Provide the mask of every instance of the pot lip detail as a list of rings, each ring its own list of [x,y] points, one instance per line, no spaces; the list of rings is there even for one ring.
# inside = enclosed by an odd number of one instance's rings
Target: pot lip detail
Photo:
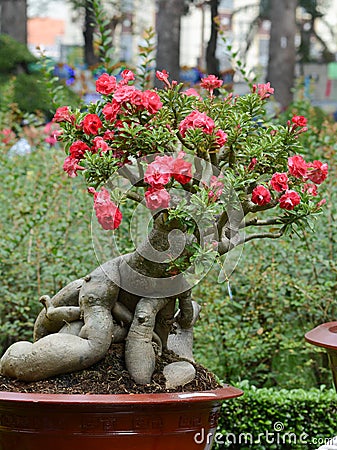
[[[337,350],[337,321],[330,322],[324,323],[318,326],[305,334],[305,340],[311,344],[328,349],[333,350]]]
[[[229,385],[225,385],[222,387],[214,390],[195,392],[154,393],[144,394],[53,394],[27,393],[0,391],[0,402],[9,402],[41,404],[81,404],[88,403],[93,405],[98,404],[130,405],[153,404],[191,403],[199,403],[221,401],[241,396],[244,391]]]

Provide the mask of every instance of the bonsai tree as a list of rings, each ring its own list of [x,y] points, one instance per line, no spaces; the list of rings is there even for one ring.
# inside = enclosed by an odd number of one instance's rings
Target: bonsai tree
[[[134,213],[138,216],[145,210],[151,213],[143,241],[135,246],[134,251],[120,255],[99,265],[92,273],[72,282],[51,298],[45,294],[40,300],[44,306],[35,323],[34,342],[17,342],[6,351],[1,360],[1,371],[3,375],[29,381],[86,368],[103,358],[113,342],[125,342],[125,362],[131,377],[139,384],[150,383],[155,364],[155,354],[170,349],[185,359],[192,360],[192,330],[200,309],[192,297],[192,289],[214,263],[220,263],[227,253],[253,239],[280,238],[310,226],[311,217],[319,214],[325,201],[319,195],[319,186],[329,174],[327,164],[320,161],[304,161],[299,135],[307,130],[307,119],[301,115],[292,117],[283,125],[268,119],[265,110],[266,103],[274,91],[269,83],[253,85],[250,93],[237,97],[222,90],[222,81],[212,75],[202,78],[199,91],[188,89],[171,79],[165,70],[156,72],[156,76],[163,84],[162,89],[147,89],[145,77],[125,69],[119,79],[108,72],[97,78],[96,88],[101,97],[97,103],[90,104],[83,110],[64,106],[57,109],[54,119],[62,128],[61,140],[67,153],[63,168],[70,178],[83,174],[93,201],[96,222],[108,233],[116,233],[130,204],[135,205]]]

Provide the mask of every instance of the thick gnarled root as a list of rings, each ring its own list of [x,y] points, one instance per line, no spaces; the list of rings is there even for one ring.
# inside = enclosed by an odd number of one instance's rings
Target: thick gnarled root
[[[156,314],[171,300],[167,298],[142,298],[138,303],[134,314],[134,318],[132,323],[126,340],[125,357],[126,366],[130,375],[137,384],[147,384],[151,382],[151,378],[155,368],[155,354],[152,342],[153,335],[156,319]]]
[[[46,306],[42,320],[48,319],[48,315],[55,315],[55,322],[61,324],[68,319],[75,320],[76,326],[80,326],[76,319],[81,316],[84,324],[81,328],[78,336],[64,333],[56,333],[45,336],[33,343],[24,341],[13,344],[4,354],[0,362],[0,371],[3,375],[26,381],[32,381],[44,379],[55,375],[84,369],[92,365],[104,357],[111,344],[114,325],[111,312],[113,306],[117,300],[119,289],[114,283],[107,279],[102,271],[96,270],[91,277],[84,281],[79,293],[79,307],[60,306],[56,309],[47,296],[43,300]]]

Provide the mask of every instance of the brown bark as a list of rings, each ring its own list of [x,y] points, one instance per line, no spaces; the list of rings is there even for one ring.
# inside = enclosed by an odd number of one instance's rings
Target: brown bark
[[[296,26],[296,12],[297,0],[286,0],[282,1],[276,0],[271,0],[271,11],[270,15],[271,21],[271,31],[269,49],[269,59],[267,79],[275,90],[275,98],[281,105],[284,110],[290,104],[293,98],[292,90],[294,81],[296,56],[295,42]]]
[[[0,34],[6,34],[10,36],[23,44],[27,44],[27,0],[0,0]]]
[[[157,38],[157,48],[156,63],[157,69],[161,71],[164,69],[168,71],[171,79],[179,81],[180,75],[180,43],[181,17],[184,11],[184,2],[180,0],[158,0],[158,11],[156,20]]]

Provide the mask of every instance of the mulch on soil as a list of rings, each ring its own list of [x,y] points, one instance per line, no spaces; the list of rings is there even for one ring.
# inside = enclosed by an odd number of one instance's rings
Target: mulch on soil
[[[221,386],[214,375],[201,365],[195,363],[196,375],[195,379],[191,382],[182,387],[174,389],[165,389],[165,378],[162,373],[164,366],[172,362],[182,361],[176,354],[170,351],[164,352],[162,356],[157,358],[155,371],[153,375],[151,384],[145,385],[137,385],[131,378],[125,366],[124,357],[124,344],[113,344],[105,358],[88,369],[80,371],[53,377],[46,380],[31,382],[26,382],[10,379],[0,375],[0,391],[22,392],[26,393],[73,394],[126,394],[149,393],[180,392],[190,392],[217,389]]]

